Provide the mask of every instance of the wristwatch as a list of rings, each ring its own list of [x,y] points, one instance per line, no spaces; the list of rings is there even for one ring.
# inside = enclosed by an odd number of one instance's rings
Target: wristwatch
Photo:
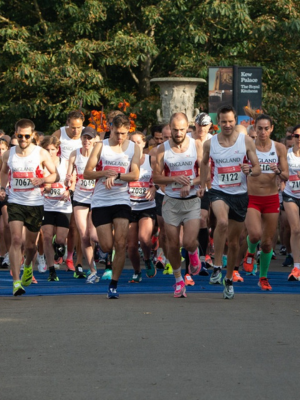
[[[274,173],[277,175],[280,175],[282,172],[280,168],[278,168],[279,172]]]
[[[252,169],[250,167],[249,171],[248,176],[252,176]]]

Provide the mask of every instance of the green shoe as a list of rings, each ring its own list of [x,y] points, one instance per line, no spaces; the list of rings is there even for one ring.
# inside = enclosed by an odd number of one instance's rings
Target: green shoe
[[[32,263],[28,266],[24,266],[24,270],[22,275],[21,282],[23,286],[27,286],[31,285],[32,281],[33,274]]]
[[[173,269],[170,263],[166,263],[163,273],[165,275],[172,275],[173,273]]]
[[[112,278],[112,270],[110,269],[105,269],[105,270],[101,278],[103,280],[111,280]]]
[[[49,268],[49,275],[48,279],[49,283],[51,281],[57,281],[55,282],[59,281],[59,279],[56,274],[56,271],[54,266],[50,267]]]
[[[19,279],[18,281],[14,281],[13,284],[13,295],[15,296],[19,296],[25,294],[25,289],[22,287],[21,282]]]
[[[74,278],[79,279],[84,279],[86,278],[86,274],[84,272],[82,265],[78,264],[79,265],[75,266],[75,271],[73,275]]]
[[[142,276],[141,272],[139,273],[134,273],[130,281],[128,282],[131,283],[140,283],[142,280]]]
[[[155,267],[152,261],[153,260],[145,260],[146,274],[147,277],[149,278],[153,278],[155,276],[157,272]]]

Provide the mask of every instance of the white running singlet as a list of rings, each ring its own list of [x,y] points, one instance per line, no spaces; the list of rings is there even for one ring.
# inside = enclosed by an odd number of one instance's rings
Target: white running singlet
[[[300,178],[298,174],[300,171],[300,157],[297,157],[294,152],[292,148],[289,148],[287,154],[287,160],[289,167],[289,179],[286,183],[286,185],[284,191],[285,194],[291,196],[295,197],[299,199],[300,197]]]
[[[164,143],[165,148],[164,159],[164,166],[165,176],[176,176],[183,175],[188,177],[193,180],[198,174],[197,150],[196,149],[195,140],[189,137],[189,145],[186,151],[182,153],[176,153],[171,149],[169,141]],[[183,185],[176,182],[169,183],[165,187],[165,194],[173,198],[180,198],[180,191]],[[196,195],[196,189],[194,185],[190,189],[190,194],[186,198]]]
[[[66,202],[60,199],[66,190],[64,183],[66,176],[66,170],[64,162],[60,159],[59,165],[57,168],[60,178],[59,182],[53,183],[51,185],[51,190],[48,194],[46,191],[44,194],[44,210],[48,212],[72,213],[72,205],[70,196]]]
[[[273,140],[271,140],[271,149],[267,152],[262,152],[256,149],[256,153],[258,158],[261,169],[261,173],[274,173],[270,168],[270,164],[273,163],[278,164],[278,156],[276,150],[275,144]]]
[[[150,156],[146,153],[144,163],[140,165],[140,169],[139,180],[135,181],[129,182],[129,191],[132,211],[138,211],[146,209],[153,208],[156,206],[155,200],[150,201],[145,199],[146,192],[149,188],[153,187],[152,178],[152,169],[150,163]]]
[[[116,179],[111,189],[107,189],[105,185],[106,177],[101,177],[96,183],[93,196],[92,197],[91,208],[113,206],[113,205],[124,204],[130,206],[130,199],[128,189],[128,183],[119,179]],[[114,152],[109,144],[109,139],[105,139],[103,142],[101,154],[100,158],[96,167],[97,172],[108,169],[113,170],[121,174],[125,174],[129,172],[132,159],[134,154],[135,145],[136,144],[130,141],[126,150],[121,153]]]
[[[228,147],[224,147],[219,144],[218,135],[214,135],[211,139],[210,153],[211,163],[211,188],[217,190],[230,194],[243,194],[247,192],[247,186],[246,175],[241,170],[241,164],[248,162],[246,154],[245,135],[240,133],[234,145]]]
[[[42,193],[44,187],[35,187],[31,182],[31,178],[43,177],[43,171],[40,167],[40,155],[41,147],[35,146],[34,150],[27,157],[21,157],[16,154],[16,147],[11,147],[8,161],[9,173],[9,188],[8,203],[18,204],[28,206],[38,206],[43,205],[44,201]]]
[[[91,204],[92,196],[94,191],[95,185],[96,180],[88,180],[83,178],[83,174],[89,157],[86,157],[81,154],[81,149],[77,149],[76,154],[74,165],[76,169],[76,184],[74,194],[74,201],[87,204]]]
[[[60,139],[61,144],[60,145],[60,154],[61,158],[65,160],[69,160],[70,155],[72,151],[77,150],[77,149],[82,147],[82,143],[81,138],[75,140],[70,138],[67,134],[66,129],[66,127],[61,127],[60,130],[61,134]]]

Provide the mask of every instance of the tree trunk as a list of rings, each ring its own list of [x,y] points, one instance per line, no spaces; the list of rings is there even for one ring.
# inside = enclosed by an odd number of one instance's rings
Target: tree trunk
[[[138,88],[139,86],[139,97],[142,98],[149,97],[150,95],[150,81],[151,75],[150,77],[152,61],[151,56],[147,56],[147,59],[143,62],[141,63],[139,75],[139,83]]]

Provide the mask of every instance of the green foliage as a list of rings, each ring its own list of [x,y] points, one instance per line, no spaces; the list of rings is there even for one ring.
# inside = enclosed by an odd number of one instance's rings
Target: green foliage
[[[87,115],[94,108],[108,110],[115,108],[124,98],[131,103],[133,112],[137,112],[139,129],[155,121],[155,111],[159,103],[157,87],[150,87],[150,78],[166,76],[187,76],[207,78],[207,66],[246,65],[263,66],[263,106],[276,120],[276,132],[279,136],[286,126],[299,123],[300,95],[300,3],[292,0],[258,1],[250,0],[158,0],[154,1],[134,0],[15,0],[10,2],[0,0],[0,127],[10,132],[17,118],[26,117],[34,119],[39,129],[50,133],[64,122],[68,112],[81,106]],[[207,106],[207,86],[200,85],[197,92],[197,105],[205,110]]]

